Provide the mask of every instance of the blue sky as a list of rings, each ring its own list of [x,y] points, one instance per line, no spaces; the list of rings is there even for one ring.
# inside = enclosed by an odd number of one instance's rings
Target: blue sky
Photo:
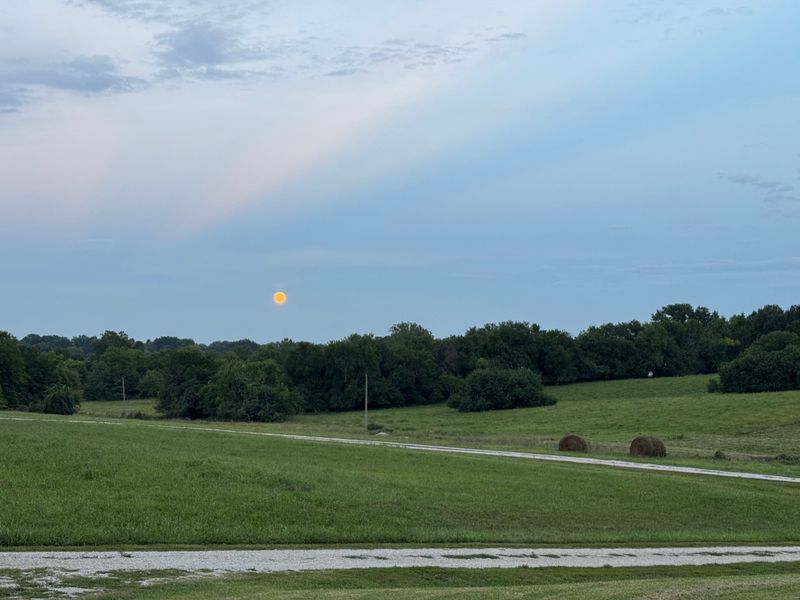
[[[0,0],[0,330],[68,335],[123,329],[138,340],[173,334],[203,340],[248,338],[263,342],[288,338],[326,342],[355,332],[385,334],[395,322],[416,321],[442,337],[488,321],[523,320],[576,333],[593,323],[646,318],[663,304],[690,301],[730,315],[768,304],[800,304],[800,89],[800,4],[791,0],[702,1],[496,0],[284,1]],[[287,305],[275,307],[270,298],[277,289],[287,291]]]

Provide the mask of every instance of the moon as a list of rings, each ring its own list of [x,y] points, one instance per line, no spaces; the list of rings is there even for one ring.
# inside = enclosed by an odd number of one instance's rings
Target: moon
[[[284,292],[280,291],[274,293],[273,298],[275,304],[282,305],[286,302],[287,298],[286,294]]]

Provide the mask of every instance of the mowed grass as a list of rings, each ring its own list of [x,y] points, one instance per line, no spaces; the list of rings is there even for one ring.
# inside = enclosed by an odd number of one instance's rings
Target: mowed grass
[[[778,600],[795,600],[800,580],[799,563],[754,563],[734,565],[712,565],[696,567],[668,567],[589,569],[544,568],[530,569],[485,569],[481,570],[424,568],[355,570],[243,575],[181,579],[181,573],[146,572],[136,573],[120,572],[104,578],[66,578],[59,585],[96,591],[91,597],[97,599],[171,600],[217,598],[268,599],[275,598],[301,600],[383,597],[437,599],[585,598],[599,600],[639,597],[676,598],[716,598],[737,599],[770,598]],[[0,588],[0,597],[15,597],[46,596],[46,589],[23,574],[7,572],[7,577],[18,584],[17,590]],[[146,587],[141,587],[141,581],[149,581]],[[164,581],[171,577],[178,581]]]
[[[155,405],[155,398],[149,399],[141,399],[129,400],[84,402],[80,407],[79,414],[85,416],[113,418],[117,418],[158,417]]]
[[[559,399],[555,406],[474,413],[460,413],[443,405],[376,410],[370,411],[370,421],[381,425],[392,439],[453,445],[556,452],[559,438],[568,433],[577,433],[590,441],[593,455],[618,458],[628,453],[630,441],[638,435],[654,435],[665,441],[669,456],[660,462],[697,465],[710,468],[800,474],[800,391],[753,394],[710,394],[705,390],[710,376],[684,377],[585,383],[550,387],[547,391]],[[264,426],[272,430],[345,436],[363,435],[363,412],[299,415],[286,423]]]
[[[266,546],[316,544],[577,544],[796,543],[800,538],[800,489],[798,485],[526,461],[506,458],[433,454],[383,447],[355,447],[183,429],[164,429],[162,422],[121,420],[114,425],[83,423],[66,418],[44,417],[45,421],[0,420],[0,547],[112,547],[160,545]]]

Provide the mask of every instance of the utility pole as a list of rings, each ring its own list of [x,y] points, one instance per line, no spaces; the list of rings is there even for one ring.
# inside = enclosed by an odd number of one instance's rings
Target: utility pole
[[[125,379],[123,375],[122,380],[122,391],[123,401],[127,400],[126,399],[125,383]]]
[[[369,374],[365,373],[365,378],[364,401],[364,422],[365,432],[369,431],[368,430],[368,375]]]

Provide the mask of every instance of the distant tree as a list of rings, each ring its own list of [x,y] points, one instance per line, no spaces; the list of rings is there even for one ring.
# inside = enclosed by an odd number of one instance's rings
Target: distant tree
[[[29,334],[20,340],[20,344],[35,348],[40,351],[45,352],[52,351],[66,355],[73,355],[77,353],[77,349],[75,349],[70,339],[62,336],[52,335],[41,336],[36,334]]]
[[[648,371],[645,358],[636,346],[636,338],[643,331],[644,327],[639,321],[631,321],[626,323],[608,324],[590,327],[579,335],[576,341],[579,350],[582,355],[582,363],[585,370],[581,375],[581,379],[617,379],[644,376]]]
[[[401,400],[381,377],[381,352],[379,342],[371,335],[362,335],[354,334],[343,340],[332,342],[325,348],[326,365],[324,375],[328,392],[326,396],[326,409],[331,411],[352,410],[363,406],[364,388],[364,375],[368,374],[370,382],[370,402],[375,406],[393,406]]]
[[[62,414],[73,414],[79,407],[82,397],[82,391],[80,378],[73,361],[61,361],[56,368],[56,381],[46,389],[41,404],[41,411],[45,413]]]
[[[13,409],[25,404],[26,398],[26,382],[27,378],[24,361],[20,347],[15,337],[4,331],[0,331],[0,387],[3,391],[3,396],[6,407]]]
[[[21,402],[31,410],[38,411],[42,400],[49,387],[57,382],[57,366],[64,359],[53,352],[43,352],[27,346],[21,346],[20,349],[24,360],[25,376],[24,396]]]
[[[328,410],[328,397],[330,390],[328,386],[329,368],[326,356],[326,350],[324,346],[307,342],[298,342],[287,356],[285,367],[291,386],[300,393],[303,399],[303,410],[307,412],[318,412]]]
[[[285,374],[281,366],[273,360],[257,361],[243,361],[235,358],[224,361],[209,383],[200,390],[204,406],[212,418],[235,421],[278,421],[298,412],[301,406],[301,398],[299,394],[290,390],[286,382]]]
[[[288,362],[290,356],[299,344],[290,339],[284,339],[279,342],[272,342],[260,346],[253,352],[248,355],[251,360],[273,360],[285,368]]]
[[[88,358],[92,356],[94,352],[94,344],[98,341],[98,337],[92,336],[81,335],[71,338],[72,347],[75,348],[75,358]]]
[[[215,341],[208,345],[209,351],[221,354],[232,354],[241,359],[247,358],[254,354],[259,348],[259,344],[249,339],[244,339],[235,341]]]
[[[144,347],[145,351],[150,352],[158,352],[166,350],[175,350],[181,348],[195,345],[195,343],[192,339],[186,338],[180,338],[173,336],[162,336],[145,342]]]
[[[547,384],[560,384],[573,382],[578,379],[580,372],[580,360],[577,346],[575,341],[569,333],[556,330],[540,331],[536,337],[538,356],[537,370],[541,373],[543,382]]]
[[[464,335],[463,346],[471,361],[471,367],[475,368],[476,361],[481,358],[488,360],[492,365],[503,368],[511,368],[522,367],[537,370],[539,360],[539,347],[537,340],[540,329],[538,325],[521,322],[507,321],[495,324],[491,323],[479,328],[471,328]]]
[[[152,398],[157,396],[162,382],[162,375],[160,369],[149,369],[139,378],[138,385],[140,398]]]
[[[788,332],[775,331],[760,338],[738,357],[722,366],[719,373],[719,390],[725,392],[752,392],[800,389],[800,335]]]
[[[529,369],[523,368],[507,369],[492,367],[493,368],[475,370],[466,378],[463,388],[448,401],[449,406],[464,412],[506,409],[518,407],[551,405],[556,403],[555,399],[545,394],[540,376]]]
[[[108,349],[112,348],[133,349],[137,347],[137,342],[129,337],[124,331],[117,332],[106,330],[100,338],[95,340],[92,345],[94,354],[99,356],[105,353]]]
[[[125,386],[126,396],[133,398],[139,396],[139,380],[146,367],[146,359],[143,350],[135,347],[125,346],[111,346],[95,356],[89,363],[88,370],[86,377],[85,396],[87,401],[106,400],[122,400],[122,379],[125,378]]]
[[[196,419],[206,418],[214,415],[204,403],[201,394],[202,388],[209,384],[217,369],[217,361],[213,355],[204,352],[199,348],[195,346],[176,350],[168,353],[165,359],[162,374],[162,381],[157,403],[157,409],[167,417],[174,417]]]
[[[394,400],[391,405],[409,405],[441,402],[446,396],[446,388],[442,378],[444,373],[436,361],[436,342],[431,332],[416,323],[401,323],[392,326],[390,336],[381,339],[381,376]]]

